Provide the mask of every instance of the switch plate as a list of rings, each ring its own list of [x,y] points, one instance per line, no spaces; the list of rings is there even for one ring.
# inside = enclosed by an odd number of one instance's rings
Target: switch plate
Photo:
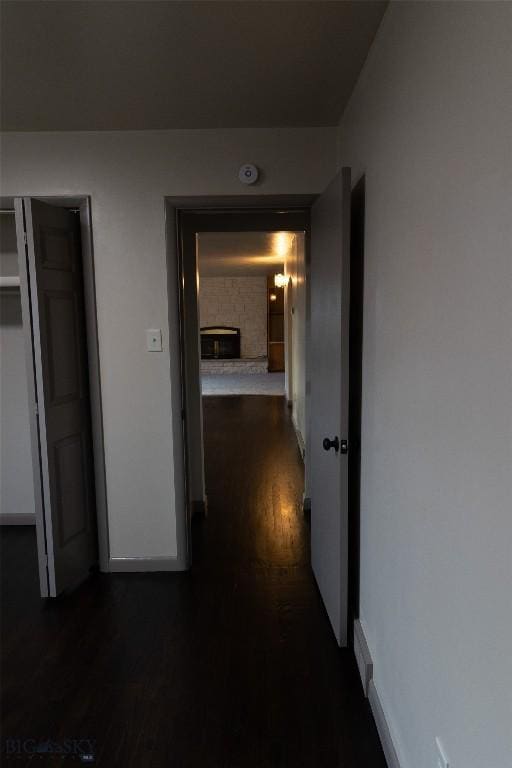
[[[450,768],[450,763],[447,757],[439,738],[436,737],[435,741],[436,747],[436,757],[437,761],[435,767],[436,768]]]
[[[146,347],[147,351],[160,352],[162,351],[162,334],[161,329],[148,329],[146,332]]]

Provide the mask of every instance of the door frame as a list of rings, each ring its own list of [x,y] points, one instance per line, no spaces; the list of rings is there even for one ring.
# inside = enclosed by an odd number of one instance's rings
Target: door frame
[[[351,194],[350,291],[350,320],[349,327],[350,341],[349,390],[349,423],[348,438],[349,442],[348,469],[348,609],[349,644],[354,647],[355,641],[354,626],[360,615],[360,527],[362,406],[363,384],[364,303],[365,261],[366,175],[363,173],[352,186]],[[355,435],[352,428],[354,424],[356,431]]]
[[[188,503],[188,486],[189,482],[187,424],[194,421],[194,415],[189,416],[190,403],[200,399],[200,377],[191,381],[187,375],[185,314],[187,310],[184,289],[186,274],[193,274],[196,269],[195,258],[184,254],[182,218],[184,214],[210,215],[279,214],[296,214],[300,212],[307,218],[305,247],[309,249],[309,211],[318,194],[305,195],[169,196],[164,199],[165,212],[169,338],[169,347],[180,352],[176,355],[170,355],[171,401],[179,406],[172,409],[172,417],[177,545],[177,568],[188,569],[192,562],[191,539],[191,510]],[[204,464],[202,437],[194,460]],[[203,485],[201,499],[190,500],[204,506],[206,500]],[[270,225],[261,231],[273,231]],[[246,231],[257,231],[248,226]],[[221,231],[229,231],[225,226]]]
[[[94,467],[99,566],[101,571],[109,572],[109,539],[102,398],[98,334],[95,271],[90,197],[85,195],[57,197],[53,196],[26,195],[13,197],[18,241],[23,243],[25,230],[24,198],[28,197],[53,205],[77,210],[80,217],[81,247],[82,252],[84,300],[88,362],[89,387]],[[18,252],[18,258],[28,386],[28,398],[35,500],[35,514],[41,593],[42,598],[50,595],[46,554],[48,546],[44,516],[38,417],[36,406],[34,343],[31,320],[28,324],[26,319],[31,317],[30,300],[30,284],[26,249],[24,253]]]

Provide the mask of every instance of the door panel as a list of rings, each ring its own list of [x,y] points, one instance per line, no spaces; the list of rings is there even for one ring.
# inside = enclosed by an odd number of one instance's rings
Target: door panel
[[[75,340],[78,334],[77,309],[73,293],[69,291],[46,291],[44,295],[44,320],[47,330],[47,344],[49,383],[49,395],[50,404],[54,406],[80,397],[80,373]]]
[[[73,587],[83,579],[97,560],[97,546],[93,458],[87,360],[87,352],[79,221],[77,216],[62,208],[25,197],[23,201],[27,244],[20,245],[26,253],[28,283],[30,302],[31,340],[38,412],[39,446],[49,590],[51,597]]]
[[[350,250],[350,169],[344,167],[312,207],[311,232],[311,326],[310,349],[311,371],[311,444],[310,456],[311,480],[311,533],[312,567],[338,643],[343,646],[347,644],[347,563],[348,541],[347,508],[347,455],[340,450],[324,450],[323,438],[346,440],[348,435],[348,410]]]

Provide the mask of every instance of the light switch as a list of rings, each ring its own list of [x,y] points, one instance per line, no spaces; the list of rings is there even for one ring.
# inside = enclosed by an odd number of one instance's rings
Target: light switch
[[[146,345],[147,351],[162,352],[162,334],[161,329],[148,329],[146,332]]]

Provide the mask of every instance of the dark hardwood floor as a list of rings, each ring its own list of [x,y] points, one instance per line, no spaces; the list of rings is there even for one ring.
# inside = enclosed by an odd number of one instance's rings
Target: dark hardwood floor
[[[363,697],[352,652],[338,650],[309,567],[309,533],[301,508],[303,470],[290,419],[282,397],[206,397],[204,401],[209,516],[194,523],[194,565],[188,574],[97,574],[73,594],[44,602],[38,596],[34,531],[26,527],[1,528],[2,610],[2,757],[6,766],[82,764],[70,755],[5,755],[6,739],[52,740],[52,746],[67,739],[93,739],[96,765],[147,768],[386,768],[367,701]]]

